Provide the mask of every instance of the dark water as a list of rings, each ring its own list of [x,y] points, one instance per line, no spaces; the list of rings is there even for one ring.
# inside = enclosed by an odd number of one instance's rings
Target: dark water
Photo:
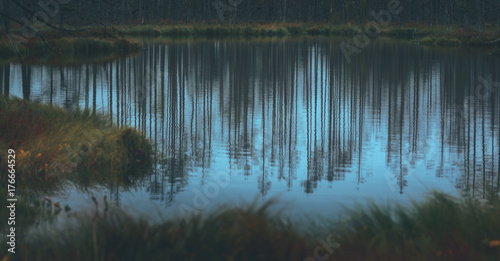
[[[237,40],[209,41],[178,41],[145,43],[142,55],[117,59],[106,63],[64,66],[54,65],[10,65],[10,87],[3,86],[3,91],[12,95],[59,106],[69,109],[86,108],[108,114],[117,124],[137,127],[149,137],[163,154],[148,177],[131,188],[117,186],[99,187],[85,191],[70,187],[58,197],[75,208],[90,204],[89,195],[106,195],[133,212],[171,216],[206,208],[222,203],[253,199],[258,194],[264,199],[278,195],[294,209],[311,214],[333,215],[341,204],[349,206],[354,202],[395,200],[406,204],[411,199],[420,200],[433,188],[453,194],[487,198],[499,192],[500,124],[500,59],[479,51],[427,49],[417,45],[383,40],[377,41],[353,56],[350,64],[346,61],[339,46],[341,39],[308,38],[303,39],[241,41]],[[1,83],[7,78],[4,72]]]

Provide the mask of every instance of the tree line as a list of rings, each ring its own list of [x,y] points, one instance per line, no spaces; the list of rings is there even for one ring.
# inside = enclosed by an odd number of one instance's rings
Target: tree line
[[[500,27],[500,0],[347,0],[171,0],[0,0],[0,6],[1,14],[8,26],[12,21],[19,22],[15,17],[25,17],[30,21],[39,10],[51,15],[33,18],[41,21],[47,18],[48,22],[61,26],[65,23],[76,26],[83,25],[138,24],[219,23],[285,22],[301,22],[364,23],[373,19],[371,12],[379,12],[387,9],[389,4],[397,2],[405,9],[396,17],[392,17],[392,22],[399,23],[413,23],[431,25],[448,25],[452,24],[469,26],[483,32],[485,24]]]

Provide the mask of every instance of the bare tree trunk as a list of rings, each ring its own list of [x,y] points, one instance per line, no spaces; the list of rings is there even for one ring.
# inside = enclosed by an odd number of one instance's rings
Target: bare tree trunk
[[[10,64],[8,64],[4,66],[3,71],[3,83],[4,93],[7,97],[9,95],[10,91]]]
[[[142,22],[142,10],[143,6],[142,4],[142,0],[138,0],[139,5],[138,20],[138,22],[139,26]]]
[[[484,32],[484,24],[483,12],[482,7],[483,9],[483,0],[476,0],[476,12],[477,30],[480,32]]]
[[[0,11],[1,9],[3,13],[8,14],[10,13],[10,0],[6,0],[8,1],[0,1]],[[5,32],[7,35],[10,31],[10,19],[8,19],[2,16],[3,23],[5,31],[7,32]]]
[[[250,18],[251,8],[250,10],[251,4],[250,6],[251,1],[247,1],[247,22],[250,22]]]
[[[125,0],[122,0],[121,9],[121,23],[122,25],[125,24]]]
[[[497,13],[497,20],[496,25],[497,29],[500,28],[500,13],[498,10]],[[498,0],[496,4],[495,10],[496,9],[497,11],[500,7],[500,0]],[[500,166],[500,163],[499,164]],[[499,168],[500,170],[500,167]],[[500,176],[500,173],[499,174]]]
[[[31,67],[28,65],[23,64],[21,65],[22,79],[23,99],[29,100],[30,99],[31,85]]]
[[[284,0],[284,4],[282,5],[284,5],[283,10],[283,23],[287,22],[286,21],[287,4],[287,2],[289,0]]]

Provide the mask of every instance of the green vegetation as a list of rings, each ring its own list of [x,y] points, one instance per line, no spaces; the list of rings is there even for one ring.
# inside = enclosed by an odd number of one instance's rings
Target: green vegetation
[[[160,36],[180,37],[187,36],[203,36],[212,37],[235,36],[287,36],[310,35],[321,35],[326,36],[330,35],[349,36],[355,36],[357,32],[355,28],[364,28],[365,24],[355,24],[351,23],[341,24],[321,23],[323,24],[313,23],[264,23],[247,24],[244,23],[240,24],[226,24],[222,25],[218,24],[211,25],[205,24],[169,25],[149,25],[117,26],[116,28],[125,35]],[[381,36],[408,37],[422,36],[453,30],[438,26],[431,27],[411,25],[391,25],[386,27],[381,27]]]
[[[87,110],[68,112],[60,108],[0,96],[0,165],[8,166],[7,157],[9,148],[15,150],[16,190],[23,192],[16,203],[16,228],[28,228],[42,221],[55,218],[64,209],[56,202],[54,203],[44,197],[57,192],[67,181],[72,181],[75,186],[83,188],[98,184],[119,184],[125,187],[145,174],[151,165],[152,148],[148,141],[140,134],[131,128],[118,128],[110,124],[108,119]],[[7,169],[3,167],[0,171],[0,186],[7,188]],[[10,210],[4,207],[0,209],[0,219],[8,220]],[[22,237],[27,234],[27,229],[17,229],[17,236]],[[7,189],[3,189],[0,193],[0,198],[7,199]],[[0,231],[4,231],[7,222],[0,224]],[[69,211],[69,206],[65,206],[64,210]]]
[[[280,37],[287,36],[312,35],[331,36],[329,35],[354,37],[357,33],[356,28],[364,28],[366,24],[322,24],[288,23],[269,23],[267,24],[251,24],[217,25],[198,24],[186,25],[168,25],[118,26],[117,29],[125,35],[134,36],[149,36],[156,37],[160,36],[173,37],[184,37],[188,36],[197,37],[224,37],[228,36],[259,37],[276,36]],[[377,36],[383,36],[408,39],[418,42],[422,44],[448,46],[473,46],[494,44],[495,40],[500,39],[500,30],[493,28],[488,28],[485,32],[481,33],[469,28],[453,26],[428,26],[412,24],[398,25],[380,26],[380,32]]]
[[[308,255],[307,243],[305,239],[294,232],[291,226],[278,219],[272,218],[268,210],[269,203],[259,208],[253,206],[247,209],[226,208],[210,215],[193,217],[188,223],[181,219],[157,224],[153,224],[144,219],[136,219],[118,209],[112,209],[103,212],[77,217],[79,226],[52,231],[53,227],[47,228],[19,243],[20,248],[17,257],[21,260],[268,260],[272,258],[276,260],[299,260],[300,257]],[[104,208],[108,208],[106,202]]]
[[[500,202],[494,202],[482,205],[474,199],[459,200],[445,194],[435,193],[430,199],[420,204],[415,204],[412,209],[397,207],[371,205],[368,209],[359,210],[351,213],[351,218],[338,227],[335,236],[342,247],[335,253],[339,260],[499,260],[500,254]]]
[[[151,161],[152,147],[144,137],[132,128],[118,128],[109,124],[109,120],[88,110],[79,110],[72,112],[68,112],[60,108],[29,102],[22,100],[0,97],[0,154],[0,163],[7,167],[7,149],[14,149],[16,157],[17,180],[24,186],[30,187],[35,186],[45,190],[48,185],[62,177],[86,180],[101,180],[111,179],[117,176],[129,179],[132,172],[137,169],[150,166]],[[5,182],[3,174],[0,181]]]
[[[280,37],[305,35],[340,36],[355,37],[358,33],[356,28],[365,28],[365,24],[356,24],[350,23],[342,24],[278,23],[265,23],[246,24],[212,24],[154,25],[117,26],[112,29],[104,30],[99,27],[90,28],[70,34],[63,34],[58,31],[46,29],[41,31],[46,42],[34,37],[24,45],[18,45],[21,56],[27,59],[36,59],[48,62],[55,61],[67,63],[83,58],[95,57],[100,58],[104,55],[128,54],[137,51],[141,48],[141,40],[131,39],[138,36],[157,37],[241,37]],[[426,26],[413,24],[399,25],[380,26],[380,31],[376,36],[383,36],[408,39],[426,45],[451,46],[467,46],[494,45],[500,43],[500,30],[493,28],[489,28],[484,32],[480,33],[470,28],[451,26]],[[15,59],[15,53],[8,39],[4,36],[0,41],[0,57],[7,59]]]
[[[94,213],[75,217],[78,226],[47,226],[26,238],[20,239],[18,253],[12,256],[14,260],[234,260],[303,260],[308,257],[313,257],[315,249],[322,246],[310,234],[321,235],[323,241],[338,245],[329,256],[329,260],[498,260],[500,255],[500,204],[496,202],[484,206],[472,200],[459,200],[440,193],[434,193],[427,201],[414,205],[411,209],[398,206],[378,206],[374,204],[367,208],[349,211],[349,218],[341,222],[326,224],[314,228],[308,225],[295,224],[283,217],[283,213],[275,210],[273,201],[269,201],[258,208],[255,203],[247,207],[224,207],[214,212],[192,216],[191,220],[175,219],[155,224],[146,220],[134,218],[122,210],[110,207],[104,198],[104,207]],[[322,257],[326,252],[322,248],[319,253]],[[8,255],[3,247],[1,256]]]
[[[68,34],[64,34],[58,31],[53,30],[40,33],[43,37],[43,40],[36,36],[30,39],[26,43],[17,45],[21,57],[30,59],[34,58],[45,57],[49,60],[59,60],[67,58],[65,57],[80,58],[99,57],[105,55],[113,54],[115,56],[118,54],[127,54],[141,49],[142,43],[138,41],[121,37],[116,33],[99,30],[90,29]],[[0,39],[0,57],[4,59],[15,58],[16,54],[10,42],[6,36],[2,35]],[[14,35],[20,32],[13,32]]]

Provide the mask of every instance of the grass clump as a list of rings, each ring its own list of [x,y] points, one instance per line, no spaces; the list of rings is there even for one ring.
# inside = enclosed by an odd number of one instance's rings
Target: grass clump
[[[317,26],[313,26],[311,27],[306,30],[307,34],[312,35],[319,35],[320,31],[319,27]]]
[[[35,184],[41,181],[50,181],[62,175],[79,172],[96,173],[104,169],[111,175],[119,173],[122,175],[129,170],[150,166],[152,149],[146,138],[131,128],[118,128],[109,123],[106,119],[87,110],[70,112],[58,108],[17,99],[2,97],[0,99],[0,142],[0,163],[7,167],[7,149],[14,149],[16,153],[16,169],[19,174],[17,178],[21,184]]]
[[[482,205],[470,200],[459,200],[442,193],[435,193],[426,201],[410,207],[374,205],[358,210],[348,210],[349,217],[341,222],[335,221],[307,233],[310,224],[294,223],[283,217],[283,213],[272,210],[273,201],[269,201],[260,206],[254,204],[248,207],[222,207],[215,211],[191,216],[187,219],[173,219],[158,223],[149,222],[146,218],[134,218],[118,208],[110,208],[105,200],[104,209],[91,214],[76,217],[76,221],[67,226],[50,227],[21,239],[19,253],[14,257],[18,260],[224,260],[310,260],[317,253],[329,260],[498,260],[500,256],[500,204]],[[309,234],[323,234],[332,231],[329,237],[308,237]],[[330,253],[325,250],[325,242],[335,248]]]
[[[434,193],[428,200],[409,209],[398,206],[381,206],[373,204],[368,208],[351,212],[351,218],[336,228],[336,237],[341,247],[335,254],[338,260],[498,260],[500,255],[500,204],[496,202],[489,205],[482,205],[472,200],[459,200],[443,193]]]
[[[284,25],[285,28],[290,35],[294,35],[294,36],[303,34],[304,30],[305,32],[303,25],[296,23],[289,23]]]

